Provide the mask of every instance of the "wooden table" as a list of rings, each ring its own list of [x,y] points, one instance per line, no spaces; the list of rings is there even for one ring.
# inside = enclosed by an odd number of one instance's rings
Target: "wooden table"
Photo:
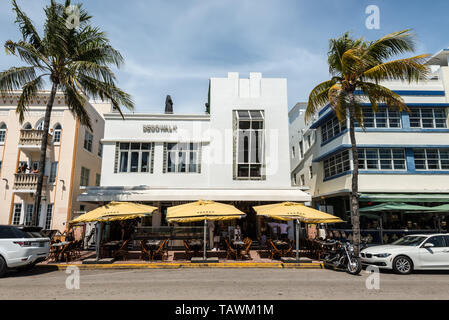
[[[56,262],[58,259],[59,261],[58,256],[60,252],[64,246],[70,243],[71,242],[65,241],[64,242],[60,242],[52,244],[51,245],[52,248],[56,248],[55,249],[53,253],[54,261]]]
[[[111,257],[112,257],[112,253],[114,249],[119,249],[117,248],[121,245],[122,241],[118,240],[116,241],[112,241],[105,243],[102,245],[108,252],[108,256]]]
[[[161,240],[146,240],[145,242],[146,246],[150,252],[150,259],[153,259],[154,250],[155,252],[159,247],[161,243]]]
[[[274,245],[275,243],[276,248],[280,250],[281,251],[283,256],[284,256],[288,255],[286,253],[290,248],[290,244],[288,242],[280,240],[273,240]]]
[[[191,248],[195,255],[198,255],[199,253],[203,248],[203,244],[201,240],[188,240],[187,242],[190,248]]]

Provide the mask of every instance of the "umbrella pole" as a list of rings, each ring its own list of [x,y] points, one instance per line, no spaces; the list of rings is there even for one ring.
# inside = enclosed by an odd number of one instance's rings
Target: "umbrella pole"
[[[297,218],[296,223],[296,259],[298,263],[299,261],[299,221]]]
[[[204,239],[203,244],[204,242],[203,257],[205,261],[206,259],[206,240],[207,224],[207,219],[205,219],[204,222]]]
[[[98,261],[100,258],[100,244],[102,236],[102,228],[103,230],[102,222],[97,222],[98,226],[99,227],[96,227],[97,234],[96,249],[96,260]]]

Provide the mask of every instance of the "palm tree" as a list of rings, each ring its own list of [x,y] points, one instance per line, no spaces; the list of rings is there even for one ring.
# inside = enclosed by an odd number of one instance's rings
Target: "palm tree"
[[[346,121],[348,116],[350,124],[349,128],[353,160],[353,167],[351,201],[351,206],[353,230],[353,236],[356,254],[359,254],[360,236],[358,185],[359,163],[355,133],[355,120],[364,129],[364,117],[362,103],[369,101],[374,112],[378,111],[379,104],[384,104],[389,108],[401,111],[405,110],[410,112],[403,100],[398,94],[379,84],[381,81],[398,80],[411,82],[420,80],[426,77],[429,71],[428,67],[423,64],[427,55],[422,55],[390,61],[392,57],[409,52],[415,52],[415,38],[409,29],[389,34],[375,41],[366,41],[362,38],[353,39],[348,32],[338,38],[330,40],[330,48],[328,54],[328,62],[331,79],[316,86],[310,94],[305,115],[307,121],[324,106],[329,104],[340,121]]]
[[[20,89],[21,93],[16,110],[21,124],[24,119],[24,115],[30,103],[45,86],[45,80],[48,79],[51,85],[51,91],[45,113],[40,161],[40,169],[45,167],[47,144],[50,119],[56,93],[59,89],[64,93],[69,109],[77,118],[81,124],[91,129],[91,122],[85,107],[88,102],[88,97],[110,100],[114,108],[122,114],[120,105],[133,110],[134,104],[130,96],[115,85],[116,77],[109,66],[120,67],[123,62],[123,58],[120,53],[111,46],[105,34],[90,24],[91,17],[79,4],[72,6],[70,0],[66,0],[64,6],[52,0],[44,10],[46,17],[42,37],[38,32],[29,17],[20,9],[15,0],[11,3],[16,14],[16,20],[23,38],[16,42],[9,40],[5,43],[6,53],[17,56],[28,65],[20,67],[13,67],[0,73],[0,93],[3,95]],[[39,171],[32,221],[32,225],[38,225],[37,217],[40,205],[44,175],[44,169]],[[79,25],[72,27],[69,22],[73,12],[79,13]]]

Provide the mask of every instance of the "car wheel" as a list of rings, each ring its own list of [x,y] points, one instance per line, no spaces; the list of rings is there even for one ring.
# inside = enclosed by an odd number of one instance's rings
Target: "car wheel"
[[[413,270],[413,264],[410,258],[409,258],[405,256],[399,256],[394,259],[393,264],[393,269],[396,273],[404,275],[410,274]]]
[[[4,276],[7,270],[7,266],[5,260],[0,255],[0,278]]]

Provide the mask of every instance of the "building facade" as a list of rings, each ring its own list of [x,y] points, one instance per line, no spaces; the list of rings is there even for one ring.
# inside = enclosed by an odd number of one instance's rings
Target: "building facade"
[[[66,224],[74,214],[94,208],[94,205],[84,204],[80,205],[77,200],[78,195],[89,185],[99,184],[101,171],[102,147],[100,141],[103,137],[104,127],[104,120],[102,113],[110,111],[110,104],[99,103],[87,104],[86,109],[91,118],[93,131],[82,126],[69,110],[67,106],[62,93],[57,93],[51,117],[44,182],[42,197],[42,203],[39,216],[39,225],[45,229],[59,229],[62,233],[66,228]],[[16,111],[17,102],[20,96],[20,92],[0,97],[0,191],[1,195],[0,200],[0,224],[30,224],[34,205],[34,200],[37,184],[37,174],[39,170],[40,148],[43,135],[43,121],[50,92],[40,92],[32,102],[21,125]]]
[[[449,50],[444,50],[431,58],[428,63],[434,71],[428,80],[415,83],[392,81],[382,84],[402,96],[411,112],[398,112],[381,106],[378,113],[372,113],[369,103],[366,103],[365,116],[365,131],[357,126],[356,135],[359,157],[359,179],[360,207],[364,207],[387,202],[403,202],[428,206],[449,203],[449,126],[448,121],[449,99],[449,69],[448,64]],[[309,124],[304,123],[305,106],[299,104],[290,111],[290,149],[292,168],[291,177],[293,184],[307,186],[312,196],[314,205],[330,213],[338,215],[350,223],[351,217],[349,198],[351,190],[353,165],[348,120],[340,124],[330,106],[325,106]],[[415,229],[439,229],[439,219],[445,221],[447,217],[423,216],[396,214],[384,216],[384,227]],[[364,218],[362,227],[369,228],[379,224]],[[443,227],[448,228],[444,222]]]
[[[211,112],[197,115],[172,113],[160,114],[125,114],[125,119],[116,113],[105,114],[104,153],[100,188],[90,187],[79,197],[80,201],[91,203],[105,203],[111,201],[136,201],[157,206],[160,210],[152,215],[151,226],[156,227],[166,225],[165,214],[166,208],[175,204],[200,200],[211,200],[232,203],[247,213],[247,235],[255,237],[260,230],[252,205],[276,201],[310,201],[310,196],[297,188],[291,186],[288,153],[288,108],[286,79],[262,78],[261,73],[251,73],[248,79],[240,79],[238,73],[229,73],[227,78],[210,78],[208,106]]]

